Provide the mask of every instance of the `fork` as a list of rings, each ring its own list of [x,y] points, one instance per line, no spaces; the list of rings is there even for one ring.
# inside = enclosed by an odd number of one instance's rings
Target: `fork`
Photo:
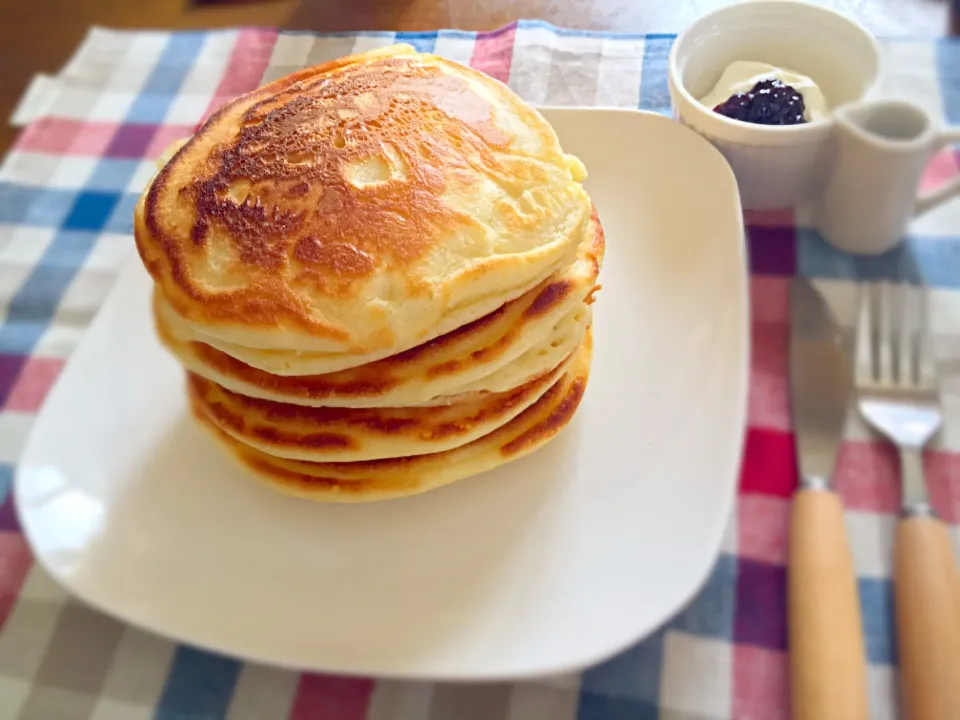
[[[865,421],[899,448],[902,482],[902,507],[896,535],[894,558],[894,591],[902,705],[908,720],[960,719],[960,572],[956,568],[951,541],[946,526],[937,519],[928,497],[922,466],[922,449],[943,424],[937,376],[929,329],[926,294],[917,287],[883,283],[861,286],[855,360],[855,382],[859,411]]]

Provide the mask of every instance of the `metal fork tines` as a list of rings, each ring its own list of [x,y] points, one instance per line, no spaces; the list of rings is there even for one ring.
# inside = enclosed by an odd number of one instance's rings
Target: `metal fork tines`
[[[862,286],[857,337],[855,380],[860,413],[869,424],[898,446],[901,458],[903,507],[904,514],[932,514],[922,468],[922,449],[942,424],[936,369],[929,329],[926,293],[914,286],[879,283]]]

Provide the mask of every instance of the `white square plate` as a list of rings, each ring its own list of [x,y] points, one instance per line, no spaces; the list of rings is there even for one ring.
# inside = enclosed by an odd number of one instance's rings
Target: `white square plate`
[[[118,618],[178,640],[249,659],[311,670],[426,678],[505,678],[570,671],[601,660],[639,640],[675,613],[698,590],[715,560],[735,489],[745,417],[748,357],[748,307],[743,227],[734,177],[719,153],[693,132],[662,116],[626,110],[546,109],[566,149],[580,156],[591,173],[587,183],[605,228],[608,246],[595,308],[595,354],[589,386],[576,419],[555,441],[533,455],[494,471],[418,497],[359,506],[319,505],[283,496],[246,477],[193,423],[186,407],[181,370],[155,340],[149,309],[150,280],[134,257],[44,406],[19,467],[14,491],[22,525],[40,563],[74,595]]]

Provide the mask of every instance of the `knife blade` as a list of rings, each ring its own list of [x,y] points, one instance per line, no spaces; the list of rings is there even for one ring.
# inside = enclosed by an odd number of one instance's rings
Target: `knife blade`
[[[793,278],[790,289],[790,363],[791,409],[794,427],[799,485],[792,502],[788,547],[788,636],[791,672],[791,701],[794,720],[868,720],[868,711],[865,654],[856,577],[840,498],[831,490],[831,478],[841,444],[852,382],[837,323],[827,303],[808,279]]]
[[[842,337],[830,307],[808,279],[794,278],[791,285],[790,300],[791,311],[790,366],[791,405],[795,432],[798,463],[801,485],[829,486],[841,443],[852,385],[850,370],[842,346]]]

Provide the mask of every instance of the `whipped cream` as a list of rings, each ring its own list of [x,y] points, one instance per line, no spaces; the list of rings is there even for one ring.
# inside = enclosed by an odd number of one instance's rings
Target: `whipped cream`
[[[753,61],[736,61],[727,66],[719,79],[710,92],[700,98],[699,102],[711,109],[726,101],[733,95],[750,91],[757,82],[768,79],[776,79],[794,88],[803,98],[805,107],[804,118],[808,123],[826,118],[830,110],[821,91],[815,82],[810,78],[787,69]]]

